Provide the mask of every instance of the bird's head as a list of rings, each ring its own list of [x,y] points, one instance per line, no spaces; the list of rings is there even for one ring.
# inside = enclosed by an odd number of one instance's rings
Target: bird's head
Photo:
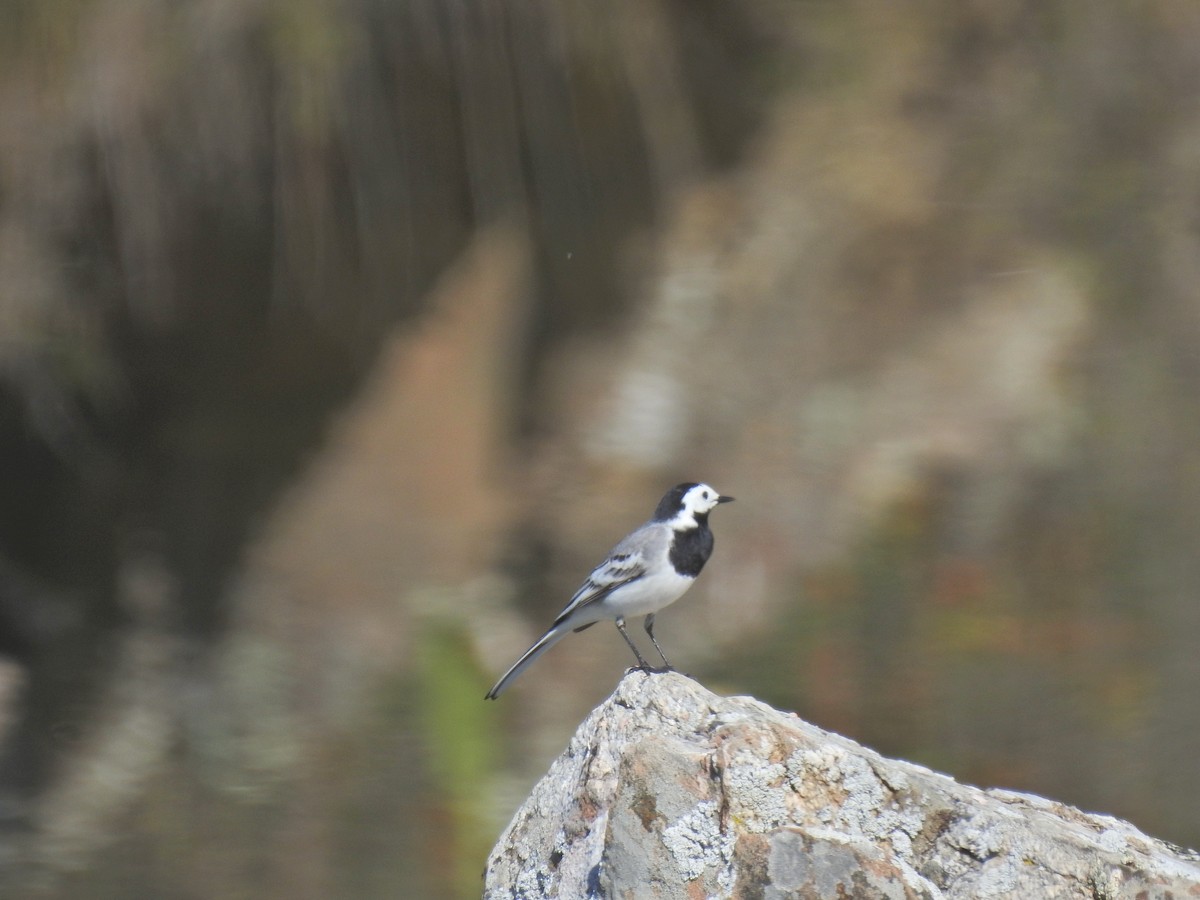
[[[656,509],[654,519],[671,523],[674,527],[681,528],[693,527],[706,520],[709,512],[719,504],[732,501],[734,497],[724,496],[707,484],[690,482],[680,484],[671,489],[663,498]]]

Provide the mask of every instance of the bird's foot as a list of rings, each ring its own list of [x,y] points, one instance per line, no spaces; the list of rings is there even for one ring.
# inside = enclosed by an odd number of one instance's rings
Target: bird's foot
[[[633,672],[641,672],[647,674],[663,674],[676,671],[673,666],[665,666],[659,667],[653,666],[647,663],[634,666],[626,670],[626,674]]]

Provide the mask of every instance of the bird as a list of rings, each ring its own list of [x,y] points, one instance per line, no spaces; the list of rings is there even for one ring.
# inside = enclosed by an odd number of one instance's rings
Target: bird
[[[672,668],[653,633],[656,613],[680,598],[694,582],[713,552],[714,540],[707,518],[715,506],[735,500],[721,494],[706,483],[686,482],[669,489],[658,504],[651,519],[623,538],[585,580],[546,632],[510,667],[485,696],[494,700],[543,653],[569,633],[581,631],[598,622],[611,618],[632,650],[642,670],[652,670],[625,630],[625,618],[631,616],[645,615],[644,628],[668,671]]]

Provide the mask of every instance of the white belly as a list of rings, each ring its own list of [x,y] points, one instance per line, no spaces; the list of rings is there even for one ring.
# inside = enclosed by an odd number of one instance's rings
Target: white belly
[[[602,604],[609,618],[639,616],[657,612],[679,599],[694,582],[694,578],[679,576],[672,567],[667,567],[658,574],[645,577],[623,587],[609,595]]]

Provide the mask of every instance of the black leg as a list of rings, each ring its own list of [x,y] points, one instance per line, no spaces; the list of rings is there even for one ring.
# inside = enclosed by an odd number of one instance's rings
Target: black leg
[[[627,643],[630,647],[638,661],[640,668],[644,670],[650,670],[651,668],[641,655],[638,649],[625,630],[625,626],[623,617],[619,617],[615,621],[616,626]]]
[[[665,668],[669,670],[673,670],[673,668],[665,656],[653,633],[653,627],[655,620],[655,614],[646,615],[644,626],[645,630],[663,661]]]

